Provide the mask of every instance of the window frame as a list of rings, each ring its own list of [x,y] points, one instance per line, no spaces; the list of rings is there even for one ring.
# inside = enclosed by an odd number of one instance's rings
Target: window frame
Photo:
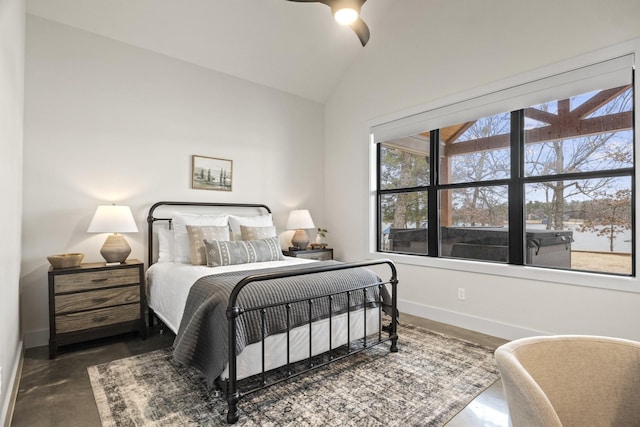
[[[631,55],[633,62],[640,49],[640,39],[595,52],[535,70],[489,85],[478,88],[406,111],[397,113],[370,123],[370,170],[375,173],[370,175],[370,207],[369,240],[367,258],[389,258],[398,263],[443,269],[487,274],[561,284],[566,284],[618,290],[640,293],[637,275],[638,253],[637,240],[633,234],[632,251],[634,257],[631,276],[612,273],[557,269],[524,264],[524,225],[525,205],[524,198],[513,196],[523,194],[525,184],[547,180],[576,179],[604,175],[601,171],[554,175],[550,177],[527,177],[521,172],[524,167],[524,155],[521,144],[512,144],[511,149],[511,177],[507,180],[483,181],[478,185],[508,184],[510,204],[515,202],[519,205],[509,209],[509,264],[504,264],[485,261],[450,258],[441,258],[438,249],[439,244],[429,239],[427,255],[404,254],[392,252],[378,252],[381,231],[378,219],[380,205],[378,201],[379,170],[376,127],[399,128],[393,122],[417,117],[426,112],[437,112],[441,109],[445,110],[484,97],[495,97],[496,93],[517,86],[540,80],[581,67],[585,67],[626,55]],[[432,178],[429,182],[438,184],[427,186],[429,201],[429,224],[439,224],[438,211],[438,190],[472,186],[477,183],[449,184],[441,185]],[[611,172],[611,176],[632,176],[632,228],[637,231],[636,224],[638,177],[635,172],[638,165],[638,156],[634,154],[633,167]],[[524,108],[511,111],[511,133],[522,140],[524,132]],[[437,151],[431,154],[431,174],[437,173],[434,163],[438,158],[438,130],[431,132],[431,147]],[[631,80],[634,88],[633,109],[633,124],[638,123],[639,112],[635,81]],[[417,133],[427,131],[416,126],[419,120],[414,119],[406,127],[407,136],[418,129]],[[638,139],[634,131],[634,153],[638,150]]]

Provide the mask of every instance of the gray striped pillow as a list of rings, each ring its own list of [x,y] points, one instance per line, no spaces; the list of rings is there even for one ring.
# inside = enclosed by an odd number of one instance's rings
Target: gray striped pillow
[[[207,262],[207,266],[213,267],[240,264],[281,260],[284,259],[281,249],[278,236],[270,238],[258,240],[236,241],[204,240]]]

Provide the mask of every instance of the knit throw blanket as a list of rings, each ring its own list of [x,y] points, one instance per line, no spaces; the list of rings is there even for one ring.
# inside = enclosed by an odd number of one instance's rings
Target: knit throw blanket
[[[235,285],[248,275],[283,271],[282,267],[247,271],[216,274],[200,278],[191,288],[174,346],[174,358],[182,364],[196,367],[204,373],[210,386],[224,370],[228,362],[228,324],[226,313],[229,297]],[[329,298],[322,296],[351,290],[362,285],[374,285],[381,281],[371,270],[360,268],[337,270],[250,283],[239,294],[237,305],[245,309],[283,302],[304,300],[290,305],[289,317],[285,306],[269,308],[265,314],[265,336],[287,331],[287,317],[291,329],[309,322],[329,317]],[[331,301],[331,315],[347,312],[348,307],[352,310],[374,307],[382,300],[384,306],[388,306],[391,299],[385,287],[379,292],[378,285],[364,290],[353,291],[348,297],[346,293],[335,295]],[[248,345],[262,340],[262,323],[260,311],[248,311],[236,318],[237,330],[236,355]],[[316,265],[339,264],[335,261],[325,261]],[[305,265],[285,268],[294,270],[309,267]],[[312,305],[308,301],[309,297],[314,299]]]

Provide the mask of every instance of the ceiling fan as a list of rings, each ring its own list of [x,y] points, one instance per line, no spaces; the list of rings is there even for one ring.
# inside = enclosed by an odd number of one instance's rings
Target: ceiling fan
[[[370,37],[370,32],[368,27],[365,23],[359,16],[361,7],[368,0],[289,0],[287,1],[302,2],[316,2],[324,4],[330,7],[333,15],[337,22],[343,25],[349,25],[358,37],[363,47],[366,45]]]

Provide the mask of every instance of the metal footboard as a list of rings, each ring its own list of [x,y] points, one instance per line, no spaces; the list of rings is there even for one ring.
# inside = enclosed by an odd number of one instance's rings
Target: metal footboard
[[[227,422],[232,424],[239,420],[238,402],[246,395],[276,384],[286,381],[386,342],[390,342],[390,352],[397,352],[397,316],[397,274],[395,265],[389,260],[379,260],[333,265],[312,266],[307,268],[247,276],[236,285],[230,295],[226,313],[228,321],[229,340],[229,377],[223,385],[228,405]],[[390,270],[389,280],[363,285],[355,285],[350,289],[325,295],[280,302],[274,304],[251,307],[242,307],[238,305],[238,296],[244,288],[252,283],[275,279],[313,274],[330,271],[387,265]],[[262,368],[252,386],[240,392],[237,375],[237,340],[236,331],[238,318],[242,315],[256,311],[260,314],[262,329]],[[287,315],[287,360],[283,375],[274,379],[267,378],[267,373],[265,360],[266,314],[268,310],[275,307],[285,307]],[[294,372],[292,368],[294,363],[290,359],[290,336],[291,330],[290,313],[292,305],[308,303],[308,333],[309,357],[303,367],[298,363]],[[312,313],[313,306],[324,301],[328,306],[327,318],[329,327],[329,348],[327,357],[316,363],[317,356],[313,352],[313,335],[312,326],[314,321]],[[340,295],[347,295],[347,343],[338,346],[344,349],[340,352],[333,345],[333,319],[336,314],[333,310],[333,300]],[[351,319],[352,311],[363,309],[363,336],[359,345],[352,345],[351,328]],[[383,315],[382,288],[389,283],[391,287],[391,319],[386,336],[383,336]],[[378,320],[377,338],[370,339],[375,335],[375,331],[367,337],[367,313],[371,310],[377,310]],[[376,287],[379,295],[375,307],[368,307],[367,295]],[[363,293],[363,304],[352,306],[351,297],[358,292]]]

